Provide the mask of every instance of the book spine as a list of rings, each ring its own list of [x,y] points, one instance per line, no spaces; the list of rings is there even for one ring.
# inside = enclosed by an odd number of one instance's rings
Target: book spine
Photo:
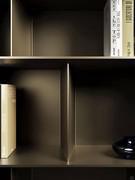
[[[122,45],[122,0],[109,0],[111,1],[110,5],[111,11],[110,9],[111,13],[111,17],[110,15],[111,21],[110,19],[111,23],[111,46],[110,44],[111,50],[111,56],[122,56],[123,52],[122,54],[122,48],[123,50]]]
[[[8,119],[8,101],[7,96],[8,98],[7,93],[7,85],[1,85],[1,158],[7,158],[8,154],[8,123],[7,125]]]
[[[104,10],[104,56],[110,56],[110,47],[111,49],[110,44],[111,44],[110,42],[110,38],[111,34],[110,36],[111,32],[110,34],[111,29],[110,24],[110,0],[108,0],[105,5]]]
[[[123,55],[126,56],[134,56],[134,0],[123,0]]]

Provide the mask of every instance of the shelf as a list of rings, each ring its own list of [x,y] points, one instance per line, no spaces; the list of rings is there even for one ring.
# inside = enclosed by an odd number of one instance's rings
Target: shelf
[[[60,147],[52,146],[48,147],[44,151],[31,149],[21,148],[17,148],[15,152],[7,159],[1,159],[0,162],[0,167],[60,167],[58,166],[62,167],[66,165],[66,162],[64,160],[60,160],[62,159],[62,154],[60,152]]]
[[[4,56],[2,57],[1,55],[0,59],[5,59],[9,60],[12,59],[21,60],[19,59],[27,60],[31,60],[33,59],[38,60],[42,59],[40,60],[74,60],[72,61],[77,60],[92,60],[97,59],[102,60],[106,59],[107,60],[134,60],[135,58],[135,57],[119,57],[103,56]]]
[[[111,146],[109,145],[87,145],[89,146],[81,145],[77,145],[79,146],[75,146],[74,151],[73,149],[72,155],[70,159],[69,165],[72,166],[79,166],[86,167],[84,166],[93,167],[135,167],[135,161],[133,160],[127,160],[118,158],[116,154],[113,151]]]
[[[134,65],[135,63],[135,57],[130,57],[132,58],[126,57],[113,57],[95,56],[51,56],[53,57],[47,56],[0,56],[0,67],[23,67],[21,68],[25,67],[32,68],[30,67],[45,68],[49,68],[53,67],[60,68],[67,64],[68,63],[78,68],[79,66],[82,67],[89,67],[94,65],[99,66],[102,64],[105,66],[107,65],[111,65],[115,64],[117,65],[119,64],[121,66],[125,64],[126,65]]]
[[[120,167],[122,168],[135,167],[135,162],[134,160],[130,160],[120,159],[113,151],[110,145],[92,145],[88,146],[82,145],[84,146],[77,145],[74,149],[70,158],[70,160],[68,164],[63,160],[61,160],[61,155],[60,151],[58,147],[51,147],[47,148],[44,152],[39,150],[29,149],[22,149],[17,148],[17,150],[7,159],[1,159],[0,162],[0,167],[94,167]]]

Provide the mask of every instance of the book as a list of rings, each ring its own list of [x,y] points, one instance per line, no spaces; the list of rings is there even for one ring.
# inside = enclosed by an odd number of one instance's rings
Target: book
[[[4,84],[0,84],[0,109],[1,113],[0,126],[1,142],[0,147],[1,158],[8,158],[12,152],[16,149],[16,89],[14,85]]]
[[[123,0],[123,55],[126,56],[130,56],[128,57],[134,56],[134,0]]]
[[[122,22],[122,0],[107,0],[104,10],[104,55],[107,56],[122,56],[123,52],[122,43],[123,36],[122,29],[123,29]]]

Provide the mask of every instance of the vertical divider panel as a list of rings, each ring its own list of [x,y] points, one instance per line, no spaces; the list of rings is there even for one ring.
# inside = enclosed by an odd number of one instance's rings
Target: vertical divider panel
[[[70,163],[70,158],[74,148],[75,144],[75,91],[73,82],[72,78],[71,67],[70,69],[70,64],[67,65],[68,75],[68,152],[69,150],[68,159],[68,163]]]
[[[68,85],[66,84],[68,84],[67,80],[68,82],[67,78],[68,74],[67,76],[67,66],[63,68],[61,74],[61,147],[62,145],[61,149],[62,148],[63,157],[67,162],[68,156],[68,140],[67,133],[68,135],[67,130],[67,118],[68,120],[67,113],[68,113],[67,110],[67,91]]]
[[[70,66],[68,63],[65,68],[63,70],[61,76],[62,81],[61,96],[61,120],[61,133],[62,131],[61,140],[62,148],[64,156],[64,158],[67,162],[68,165],[69,163],[70,157],[74,147],[75,143],[75,104],[74,104],[75,102],[74,97],[75,99],[74,91],[71,74],[70,70]]]

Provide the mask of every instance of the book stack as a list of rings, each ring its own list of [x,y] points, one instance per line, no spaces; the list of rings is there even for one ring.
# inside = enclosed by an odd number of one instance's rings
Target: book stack
[[[16,90],[15,86],[7,84],[0,84],[0,109],[1,113],[0,120],[0,133],[1,137],[0,144],[0,150],[1,158],[8,158],[12,152],[16,149]]]
[[[134,0],[107,0],[104,10],[104,55],[107,56],[125,56],[130,57],[134,56]]]

